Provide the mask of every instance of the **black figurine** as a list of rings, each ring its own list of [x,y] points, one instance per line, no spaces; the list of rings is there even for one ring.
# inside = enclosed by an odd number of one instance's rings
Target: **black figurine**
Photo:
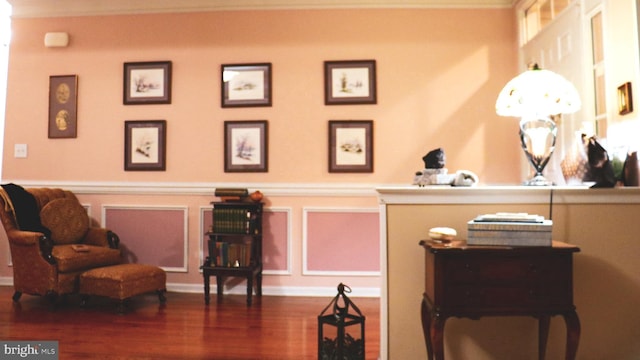
[[[445,154],[443,148],[439,148],[433,150],[429,152],[422,158],[425,165],[425,169],[441,169],[445,167]]]

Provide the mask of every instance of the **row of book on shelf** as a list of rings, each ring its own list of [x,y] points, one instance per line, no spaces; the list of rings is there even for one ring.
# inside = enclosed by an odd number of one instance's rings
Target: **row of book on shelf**
[[[210,253],[210,266],[229,267],[248,267],[251,263],[251,245],[246,243],[232,243],[219,241],[215,243],[215,253]]]
[[[253,229],[252,222],[252,215],[250,210],[246,208],[216,208],[213,209],[213,231],[217,233],[228,233],[247,234],[251,234]]]
[[[467,245],[493,245],[516,246],[552,246],[552,220],[543,218],[543,216],[524,213],[497,213],[481,215],[468,222],[468,229]]]

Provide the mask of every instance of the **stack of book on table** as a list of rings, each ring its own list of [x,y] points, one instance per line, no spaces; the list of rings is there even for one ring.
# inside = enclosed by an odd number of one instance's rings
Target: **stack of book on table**
[[[552,246],[552,220],[548,220],[541,216],[524,213],[498,213],[492,214],[481,215],[468,222],[468,232],[467,245],[490,245],[513,246]]]

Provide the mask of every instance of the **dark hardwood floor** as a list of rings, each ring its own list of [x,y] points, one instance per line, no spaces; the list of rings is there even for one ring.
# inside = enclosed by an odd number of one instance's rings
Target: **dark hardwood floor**
[[[152,294],[133,297],[124,315],[118,315],[114,301],[103,298],[92,298],[86,308],[81,309],[78,296],[70,296],[53,311],[45,298],[23,295],[18,303],[12,302],[13,287],[0,286],[0,340],[58,340],[60,359],[194,359],[236,360],[259,359],[317,359],[317,317],[333,297],[292,297],[268,296],[256,297],[252,307],[246,307],[246,297],[237,295],[226,295],[219,303],[213,293],[210,306],[204,306],[203,294],[168,293],[166,305],[159,305],[157,296]],[[366,317],[365,338],[366,359],[378,359],[380,344],[380,300],[376,298],[351,298]]]

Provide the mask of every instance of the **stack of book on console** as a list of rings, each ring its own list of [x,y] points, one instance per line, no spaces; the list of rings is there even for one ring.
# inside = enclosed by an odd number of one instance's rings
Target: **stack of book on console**
[[[467,245],[473,245],[523,246],[552,246],[552,220],[546,220],[542,216],[523,213],[497,213],[495,214],[488,214],[479,216],[468,222],[468,234]]]

